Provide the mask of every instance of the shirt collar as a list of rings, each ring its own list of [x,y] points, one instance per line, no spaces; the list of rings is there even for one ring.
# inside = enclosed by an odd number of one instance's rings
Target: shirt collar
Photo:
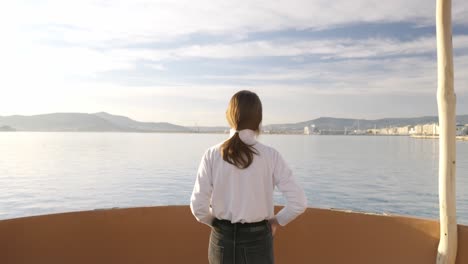
[[[245,143],[249,145],[252,145],[256,143],[256,132],[250,129],[246,129],[240,130],[231,129],[230,132],[230,137],[232,137],[237,131],[239,134],[239,136],[241,140]]]

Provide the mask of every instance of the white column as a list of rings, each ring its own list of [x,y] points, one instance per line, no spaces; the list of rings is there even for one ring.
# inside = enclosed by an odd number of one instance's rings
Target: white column
[[[440,216],[440,240],[438,248],[437,260],[437,264],[455,264],[457,251],[457,237],[456,204],[456,146],[455,142],[456,116],[455,110],[456,106],[456,97],[454,93],[453,76],[452,32],[451,19],[451,0],[437,0],[436,16],[437,36],[438,87],[437,94],[440,131],[439,140],[439,194]]]

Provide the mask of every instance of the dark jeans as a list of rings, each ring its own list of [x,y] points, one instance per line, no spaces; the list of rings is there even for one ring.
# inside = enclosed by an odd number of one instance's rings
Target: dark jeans
[[[273,239],[270,224],[266,221],[244,224],[238,223],[232,224],[228,221],[215,219],[213,225],[210,237],[208,256],[210,264],[274,264],[273,245]]]

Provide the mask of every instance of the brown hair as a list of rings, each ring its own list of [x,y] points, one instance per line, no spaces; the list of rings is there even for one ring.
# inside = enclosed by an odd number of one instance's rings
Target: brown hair
[[[250,129],[256,131],[258,135],[260,132],[260,124],[262,120],[262,105],[258,95],[250,91],[242,90],[233,95],[229,103],[226,113],[226,117],[231,127],[236,130]],[[254,154],[258,154],[254,147],[243,142],[240,138],[238,131],[234,135],[222,144],[221,149],[223,160],[241,169],[248,168],[253,161]]]

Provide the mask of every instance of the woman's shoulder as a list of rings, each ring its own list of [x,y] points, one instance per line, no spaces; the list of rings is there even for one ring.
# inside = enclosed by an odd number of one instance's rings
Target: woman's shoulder
[[[273,156],[278,154],[278,151],[273,147],[260,142],[256,142],[256,143],[253,147],[257,149],[259,151],[264,153],[268,153],[269,155],[273,155]]]
[[[208,150],[213,151],[220,151],[222,146],[223,145],[225,141],[221,141],[223,142],[220,142],[208,148]]]
[[[273,158],[277,158],[278,155],[280,155],[278,151],[273,147],[257,141],[254,145],[251,145],[259,152],[258,154],[263,156],[267,156]],[[221,142],[217,144],[210,147],[205,150],[204,156],[207,158],[212,158],[220,156],[222,146],[224,142]]]
[[[209,147],[209,148],[206,149],[204,155],[207,156],[213,156],[213,154],[218,153],[220,153],[221,149],[221,145],[222,146],[224,142],[221,142],[217,144]]]

